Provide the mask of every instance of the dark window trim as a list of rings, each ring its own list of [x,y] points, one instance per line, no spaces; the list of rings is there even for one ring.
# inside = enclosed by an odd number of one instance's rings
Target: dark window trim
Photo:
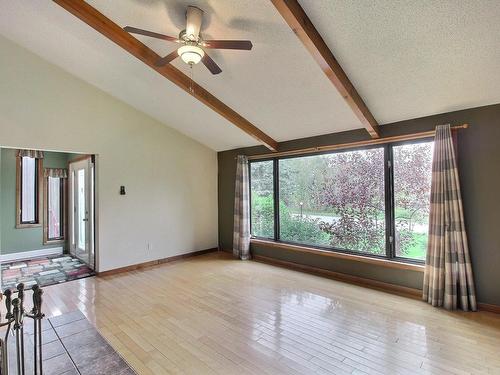
[[[273,186],[274,192],[273,190],[274,216],[274,238],[276,241],[280,241],[280,209],[279,204],[280,200],[279,193],[279,159],[275,158],[273,161]]]
[[[394,205],[394,191],[393,168],[392,169],[393,161],[393,155],[392,146],[388,144],[384,144],[384,160],[385,164],[384,168],[385,186],[385,204],[386,226],[386,257],[389,259],[394,259],[395,251],[395,224],[394,220],[395,216]]]
[[[424,260],[414,259],[396,256],[395,241],[395,204],[394,202],[393,147],[408,144],[415,144],[427,142],[434,140],[433,136],[413,140],[397,141],[383,144],[367,145],[359,147],[347,148],[329,151],[322,151],[311,153],[289,155],[249,160],[248,168],[250,188],[251,186],[251,164],[266,161],[273,160],[273,188],[274,210],[274,238],[257,236],[251,236],[252,239],[271,241],[277,244],[308,247],[312,249],[350,255],[356,255],[401,263],[406,263],[420,265],[425,264]],[[279,213],[279,160],[340,153],[371,149],[379,148],[384,150],[384,159],[385,209],[386,231],[386,250],[384,255],[371,254],[352,250],[321,246],[312,244],[288,241],[284,241],[280,239]],[[251,188],[250,191],[250,233],[252,233],[251,226],[252,221],[251,216]]]

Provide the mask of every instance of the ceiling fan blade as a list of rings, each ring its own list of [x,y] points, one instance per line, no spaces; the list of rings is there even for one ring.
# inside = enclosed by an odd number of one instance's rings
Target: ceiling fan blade
[[[178,38],[173,37],[153,32],[129,26],[127,26],[123,28],[124,30],[130,33],[138,34],[155,38],[174,42],[178,42]]]
[[[177,50],[175,50],[169,54],[159,59],[158,60],[155,64],[157,66],[164,66],[171,62],[172,61],[177,57],[179,56]]]
[[[225,49],[246,50],[251,50],[253,46],[251,41],[247,40],[205,40],[203,45],[207,48],[220,49]]]
[[[203,14],[202,10],[194,6],[188,6],[186,13],[186,36],[191,40],[197,41],[200,31],[202,22]]]
[[[202,61],[205,66],[209,69],[211,73],[215,75],[221,73],[222,71],[221,69],[209,55],[205,53],[201,61]]]

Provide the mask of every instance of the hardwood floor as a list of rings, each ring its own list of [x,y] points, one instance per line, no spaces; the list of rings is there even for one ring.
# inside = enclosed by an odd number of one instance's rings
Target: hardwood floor
[[[225,254],[215,253],[118,275],[84,279],[45,288],[45,310],[48,316],[80,309],[126,360],[141,374],[484,374],[500,374],[500,315],[485,312],[475,313],[451,313],[433,308],[422,302],[303,273],[254,262],[235,261]]]

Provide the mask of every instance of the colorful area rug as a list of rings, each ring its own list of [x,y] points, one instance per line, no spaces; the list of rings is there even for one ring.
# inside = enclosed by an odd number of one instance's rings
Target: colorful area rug
[[[19,261],[1,264],[2,289],[13,288],[18,284],[22,282],[27,288],[36,283],[42,286],[57,284],[90,276],[96,274],[87,265],[78,259],[68,255],[63,256],[39,258],[23,261]]]

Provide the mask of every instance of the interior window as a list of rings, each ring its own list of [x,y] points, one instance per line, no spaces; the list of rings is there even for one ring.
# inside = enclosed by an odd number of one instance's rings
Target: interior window
[[[38,159],[24,156],[20,158],[19,164],[18,181],[19,186],[18,193],[18,203],[19,211],[18,224],[24,225],[35,224],[39,224],[38,205],[39,207],[38,192],[38,172],[39,164]]]
[[[47,233],[47,241],[63,239],[63,217],[64,219],[63,210],[63,179],[58,177],[49,177],[47,179]]]

